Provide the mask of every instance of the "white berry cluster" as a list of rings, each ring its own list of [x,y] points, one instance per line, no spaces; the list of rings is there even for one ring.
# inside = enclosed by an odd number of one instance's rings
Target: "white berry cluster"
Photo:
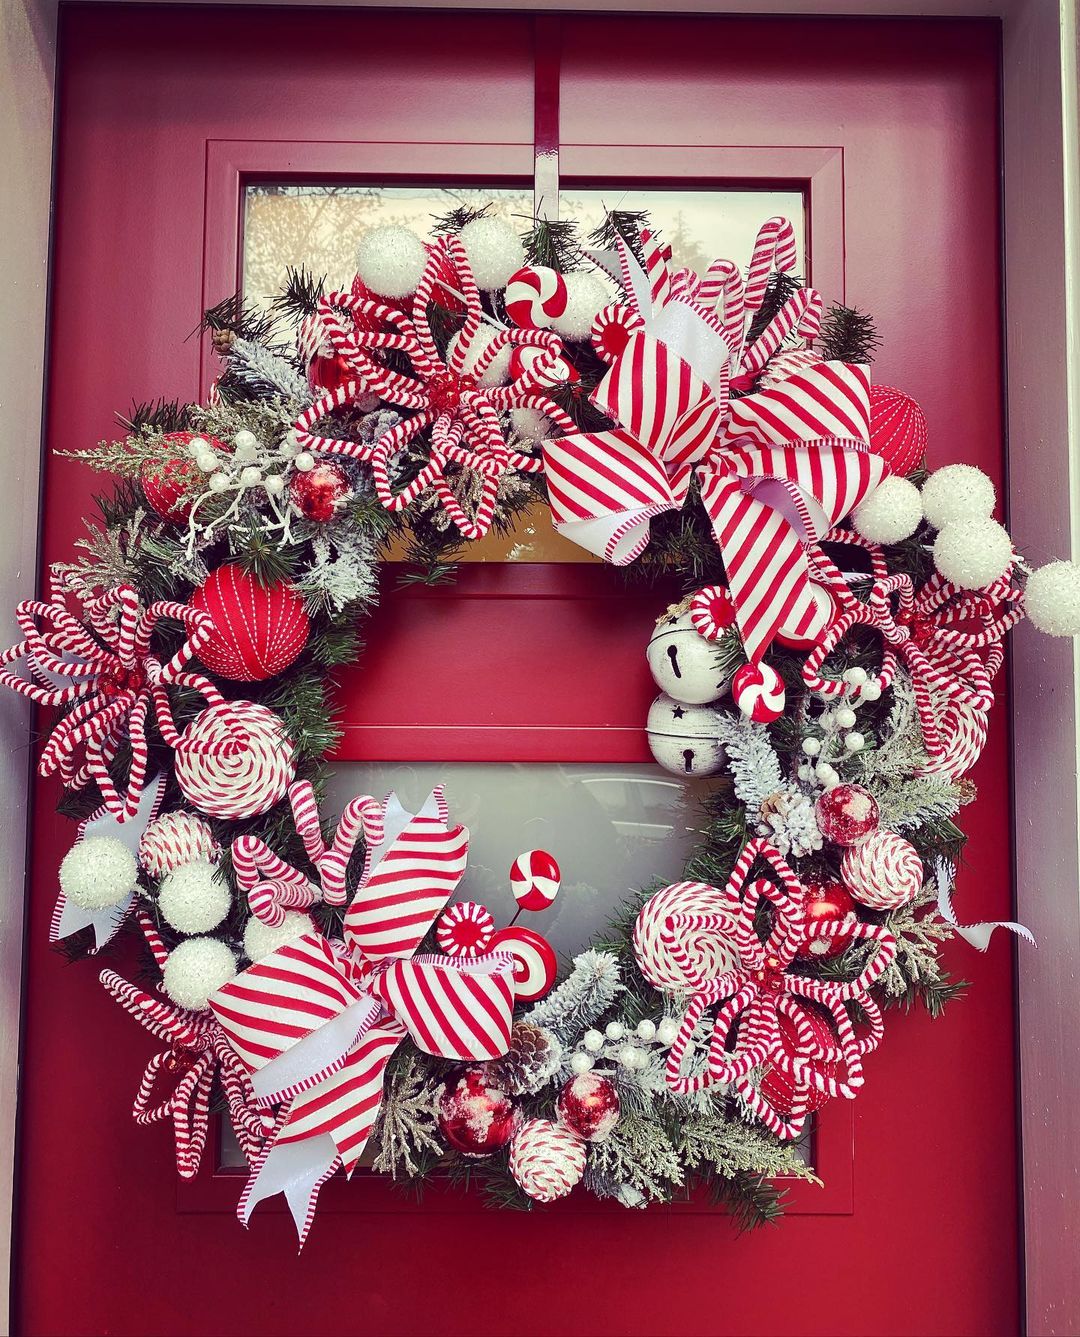
[[[881,695],[881,688],[861,667],[852,667],[844,671],[843,681],[850,690],[849,699],[839,706],[826,710],[807,724],[813,731],[806,734],[801,745],[805,760],[798,769],[798,778],[805,783],[818,783],[828,791],[841,782],[837,767],[861,751],[866,745],[866,737],[857,727],[857,708],[864,703],[877,701]]]
[[[619,1021],[609,1022],[603,1031],[594,1028],[586,1031],[570,1061],[571,1070],[578,1075],[589,1072],[599,1063],[617,1064],[628,1070],[643,1070],[650,1065],[652,1044],[668,1047],[673,1043],[678,1033],[679,1025],[677,1019],[665,1017],[656,1022],[643,1018],[632,1030]]]

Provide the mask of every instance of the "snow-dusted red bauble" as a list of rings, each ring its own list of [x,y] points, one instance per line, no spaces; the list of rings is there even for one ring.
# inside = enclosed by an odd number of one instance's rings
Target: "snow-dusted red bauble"
[[[461,289],[459,280],[448,260],[434,243],[425,243],[429,258],[437,253],[440,257],[435,270],[435,281],[432,287],[432,300],[443,310],[455,315],[465,315],[466,304],[459,295]]]
[[[784,712],[786,696],[785,688],[780,674],[768,664],[744,664],[734,675],[731,686],[732,697],[742,713],[755,722],[771,722],[779,718]]]
[[[460,902],[452,905],[441,915],[437,927],[436,936],[440,950],[447,955],[454,957],[473,957],[483,953],[489,949],[495,930],[494,919],[486,907],[474,902]]]
[[[488,948],[492,951],[509,951],[514,959],[513,979],[516,1001],[521,1002],[534,1001],[549,992],[557,975],[557,957],[549,942],[541,935],[527,928],[512,926],[498,931],[492,938]]]
[[[561,875],[559,864],[551,854],[542,850],[530,850],[517,857],[510,868],[511,889],[518,905],[522,910],[539,911],[548,908],[555,900],[560,887]]]
[[[837,785],[820,796],[814,808],[819,828],[826,839],[837,845],[854,846],[865,840],[878,828],[880,816],[877,802],[869,791],[858,785],[845,783]]]
[[[347,474],[340,464],[333,460],[319,459],[313,468],[305,472],[295,472],[289,484],[290,500],[295,509],[306,518],[316,523],[327,523],[343,509],[352,492]]]
[[[803,906],[807,927],[818,922],[842,921],[855,914],[855,902],[847,888],[837,880],[819,884],[807,884]],[[807,935],[800,948],[800,952],[806,955],[819,956],[837,955],[850,941],[850,935],[842,930],[828,936]]]
[[[837,614],[836,604],[830,592],[821,584],[811,581],[809,587],[814,602],[815,612],[810,622],[800,627],[793,625],[784,625],[776,632],[776,641],[787,648],[799,650],[811,650],[818,645]]]
[[[194,460],[187,457],[187,450],[193,440],[203,439],[212,450],[227,453],[228,448],[218,439],[187,431],[167,433],[162,440],[174,457],[159,462],[148,460],[143,464],[140,474],[140,481],[146,500],[159,517],[179,524],[186,521],[199,488],[197,484],[202,475]]]
[[[760,1089],[762,1094],[780,1115],[789,1116],[793,1111],[795,1099],[795,1079],[789,1072],[775,1068],[769,1068],[762,1079]],[[784,1013],[777,1015],[782,1049],[792,1058],[800,1056],[796,1026]],[[814,1034],[815,1041],[822,1047],[834,1047],[837,1041],[824,1018],[806,1008],[804,1015]],[[810,1112],[818,1111],[830,1098],[811,1084],[804,1097],[805,1109]],[[838,1065],[835,1061],[816,1059],[811,1062],[812,1068],[827,1077],[835,1076]]]
[[[885,460],[894,475],[906,475],[921,463],[926,453],[928,431],[926,419],[919,405],[909,396],[894,388],[886,386],[872,386],[869,393],[870,416],[870,450]]]
[[[557,1100],[557,1112],[559,1123],[587,1142],[601,1141],[608,1137],[617,1123],[621,1112],[619,1096],[615,1085],[608,1079],[591,1071],[572,1078],[564,1085]]]
[[[859,845],[846,851],[841,862],[841,874],[855,899],[874,910],[890,910],[912,901],[920,892],[924,878],[923,863],[917,851],[904,837],[890,831],[880,829]]]
[[[523,267],[511,275],[506,284],[504,300],[507,315],[514,324],[523,329],[547,329],[565,311],[567,303],[567,287],[562,275],[549,267],[536,265]]]
[[[280,673],[295,661],[307,642],[310,625],[301,598],[280,581],[266,588],[235,563],[214,570],[190,598],[190,606],[208,614],[213,622],[214,631],[199,651],[199,658],[210,671],[237,681],[263,681]]]
[[[493,1154],[509,1142],[517,1126],[518,1115],[511,1097],[493,1082],[485,1067],[475,1066],[466,1069],[455,1079],[446,1084],[438,1100],[437,1113],[439,1130],[446,1142],[466,1157],[483,1157]]]

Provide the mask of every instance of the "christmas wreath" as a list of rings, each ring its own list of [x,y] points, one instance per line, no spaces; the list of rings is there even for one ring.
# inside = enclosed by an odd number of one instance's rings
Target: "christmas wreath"
[[[1080,631],[1080,569],[1062,561],[1030,574],[996,520],[991,480],[962,463],[925,474],[926,420],[909,396],[871,384],[873,322],[800,284],[791,225],[776,217],[763,225],[747,270],[720,259],[703,274],[680,268],[642,216],[615,212],[585,246],[570,223],[537,220],[524,239],[488,210],[443,218],[427,242],[402,227],[375,227],[361,238],[352,288],[330,292],[301,269],[269,310],[232,298],[205,314],[222,369],[207,404],[141,406],[124,421],[124,438],[75,455],[120,478],[72,562],[53,567],[49,598],[18,606],[23,641],[0,656],[0,682],[56,713],[39,756],[42,775],[58,774],[79,835],[61,863],[52,938],[74,953],[96,952],[126,929],[144,946],[152,975],[136,983],[107,968],[101,983],[157,1042],[134,1098],[137,1123],[173,1122],[179,1174],[196,1174],[214,1107],[225,1108],[251,1169],[238,1211],[283,1190],[304,1238],[322,1182],[361,1161],[406,1182],[437,1174],[479,1182],[498,1202],[527,1206],[585,1188],[633,1207],[671,1198],[703,1179],[750,1225],[780,1212],[777,1177],[813,1175],[796,1152],[808,1115],[829,1100],[856,1096],[890,1004],[920,1000],[935,1016],[956,990],[938,950],[955,933],[983,947],[994,925],[959,926],[949,890],[963,836],[954,819],[969,799],[1007,631],[1024,615],[1053,635]],[[438,789],[413,814],[396,798],[355,797],[334,822],[322,808],[327,755],[336,740],[331,671],[354,660],[389,542],[406,545],[409,579],[448,580],[461,547],[541,501],[562,533],[641,582],[679,581],[686,597],[662,612],[646,652],[659,689],[646,723],[656,761],[679,776],[712,777],[699,842],[680,881],[633,896],[616,924],[562,970],[543,934],[454,896],[465,875],[469,838]],[[541,917],[560,889],[557,860],[532,849],[510,871],[518,910]]]

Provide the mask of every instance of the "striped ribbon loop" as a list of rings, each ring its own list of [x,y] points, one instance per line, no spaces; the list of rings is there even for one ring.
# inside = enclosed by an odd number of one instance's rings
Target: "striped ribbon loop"
[[[342,941],[332,941],[316,931],[297,938],[252,965],[210,997],[210,1006],[237,1056],[246,1068],[261,1107],[286,1103],[271,1138],[255,1162],[237,1211],[244,1222],[260,1200],[284,1191],[303,1243],[312,1220],[320,1185],[339,1167],[352,1174],[379,1115],[384,1067],[399,1043],[409,1035],[423,1051],[448,1060],[483,1062],[507,1052],[514,1003],[513,957],[504,951],[466,960],[414,954],[465,873],[469,836],[466,827],[450,824],[441,791],[435,791],[417,814],[407,813],[392,794],[374,815],[367,799],[350,816],[348,838],[337,852],[342,857],[365,819],[372,841],[360,883],[344,917]],[[299,791],[293,798],[308,851],[321,866],[329,856],[336,876],[338,862],[312,826],[309,795]]]

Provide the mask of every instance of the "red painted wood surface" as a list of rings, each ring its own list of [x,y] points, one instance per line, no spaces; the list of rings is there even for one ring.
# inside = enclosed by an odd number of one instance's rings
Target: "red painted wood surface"
[[[167,1131],[134,1129],[129,1103],[150,1047],[146,1035],[94,986],[92,964],[65,967],[45,944],[58,863],[72,836],[46,784],[37,793],[20,1156],[18,1327],[23,1333],[362,1333],[367,1334],[1014,1333],[1018,1322],[1011,955],[999,940],[983,958],[957,948],[952,964],[973,983],[972,996],[940,1022],[894,1014],[854,1110],[854,1160],[847,1167],[850,1212],[793,1216],[778,1230],[736,1238],[724,1216],[682,1211],[642,1214],[567,1206],[527,1217],[491,1215],[474,1203],[389,1212],[378,1185],[337,1186],[300,1260],[286,1215],[260,1211],[248,1233],[228,1214],[177,1196]],[[277,141],[368,145],[377,165],[395,142],[405,180],[445,140],[447,162],[475,156],[514,177],[532,148],[534,27],[527,16],[92,8],[64,12],[48,443],[53,452],[99,439],[131,398],[198,393],[199,341],[183,342],[198,318],[216,237],[205,237],[211,141]],[[559,166],[564,177],[701,179],[733,152],[812,150],[839,175],[848,301],[875,312],[885,342],[876,376],[903,385],[924,403],[933,431],[932,463],[959,458],[1002,473],[996,28],[985,23],[563,18]],[[389,641],[367,658],[350,696],[357,756],[404,746],[360,726],[436,723],[439,666],[453,663],[474,720],[522,729],[512,698],[537,702],[537,723],[573,731],[578,748],[602,726],[612,760],[641,755],[630,735],[646,685],[639,668],[643,607],[628,619],[626,650],[612,625],[618,599],[597,618],[597,598],[539,599],[517,577],[519,603],[487,594],[456,602],[454,626],[488,629],[481,643],[432,636],[402,678]],[[1007,723],[1000,709],[964,824],[972,838],[960,901],[971,917],[1009,917]],[[44,550],[49,561],[67,556],[97,481],[78,465],[49,457]],[[596,714],[577,695],[560,702],[544,684],[569,654],[611,656],[612,674],[589,678]],[[383,610],[397,644],[444,617],[448,606],[416,596]],[[447,757],[470,745],[464,733],[435,750]]]

